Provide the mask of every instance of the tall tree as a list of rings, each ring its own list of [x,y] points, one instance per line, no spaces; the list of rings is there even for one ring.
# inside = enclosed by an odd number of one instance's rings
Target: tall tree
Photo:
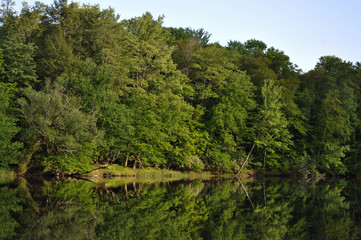
[[[193,87],[196,93],[194,96],[193,104],[208,108],[212,106],[212,100],[219,98],[217,90],[227,85],[227,81],[232,71],[237,70],[232,60],[230,62],[231,56],[227,50],[218,44],[211,44],[206,47],[199,50],[193,57],[189,77],[191,81],[190,83]]]
[[[4,84],[0,83],[0,167],[9,167],[9,165],[16,165],[19,163],[20,153],[19,151],[22,146],[22,144],[18,142],[14,141],[15,134],[17,134],[20,129],[16,125],[16,119],[10,113],[10,105],[11,87]]]
[[[217,94],[220,96],[209,110],[209,119],[206,123],[210,136],[210,148],[208,153],[210,157],[209,164],[212,168],[226,171],[230,171],[236,168],[240,159],[244,159],[245,155],[245,146],[247,146],[247,141],[252,133],[253,129],[249,127],[250,114],[256,106],[256,104],[253,98],[254,94],[254,87],[249,78],[245,72],[232,72],[228,77],[226,85],[222,86],[217,90]]]
[[[305,88],[313,94],[314,98],[310,108],[310,121],[312,128],[311,136],[313,137],[312,144],[310,148],[312,153],[317,156],[319,170],[330,173],[345,173],[347,169],[342,161],[349,149],[349,143],[351,135],[354,130],[357,119],[356,112],[356,107],[354,99],[354,88],[353,79],[355,75],[354,69],[351,63],[345,62],[339,58],[332,56],[326,56],[320,58],[319,62],[313,70],[303,76],[304,84],[307,84]]]
[[[206,31],[202,28],[195,30],[196,29],[186,28],[174,28],[170,27],[169,30],[171,34],[171,36],[169,40],[169,44],[172,45],[176,45],[176,42],[180,40],[188,40],[192,39],[202,46],[204,47],[208,45],[211,34]]]
[[[98,64],[106,64],[112,67],[113,70],[119,70],[125,67],[120,64],[122,59],[125,57],[121,51],[124,47],[125,30],[122,25],[118,23],[119,19],[119,15],[115,14],[115,10],[111,8],[101,10],[99,5],[82,5],[84,6],[76,11],[79,16],[79,25],[76,34],[80,35],[81,47],[76,52],[82,59],[91,58]],[[122,71],[118,71],[117,75],[122,75]]]
[[[267,79],[264,83],[263,87],[261,88],[263,101],[257,117],[260,121],[255,124],[255,131],[256,133],[253,145],[246,159],[243,163],[238,173],[240,172],[247,162],[255,147],[262,151],[256,151],[254,161],[252,162],[253,166],[258,167],[263,166],[263,169],[282,171],[288,170],[291,164],[284,158],[285,152],[289,151],[293,143],[291,140],[292,136],[288,129],[288,122],[282,111],[283,104],[281,100],[281,88],[273,83],[275,81]]]
[[[25,44],[23,39],[19,33],[15,32],[15,33],[10,34],[4,38],[1,47],[3,49],[4,63],[5,81],[11,83],[16,83],[20,87],[35,86],[37,79],[36,71],[35,70],[36,66],[33,58],[34,54],[34,44]]]
[[[0,33],[2,37],[6,36],[8,33],[13,32],[16,30],[12,27],[14,27],[16,22],[16,13],[17,13],[14,8],[15,4],[15,1],[11,0],[2,0],[1,2],[0,15],[0,23],[1,27],[0,29]]]
[[[69,73],[76,70],[75,64],[77,63],[74,56],[72,47],[68,44],[62,32],[62,29],[58,26],[52,26],[42,35],[41,44],[43,45],[42,48],[37,51],[36,62],[37,60],[37,72],[40,79],[50,78],[50,79],[54,80],[63,73]]]
[[[274,84],[273,80],[266,80],[262,89],[263,104],[260,111],[259,116],[260,121],[257,127],[258,136],[257,137],[256,143],[261,150],[262,148],[264,152],[263,161],[263,168],[266,168],[266,159],[268,157],[267,164],[271,169],[274,168],[282,170],[287,169],[289,163],[285,162],[279,162],[281,153],[281,157],[285,151],[289,151],[292,144],[291,140],[292,136],[288,130],[288,123],[282,111],[283,104],[281,100],[281,88]],[[277,152],[279,154],[273,154]]]
[[[95,146],[100,134],[96,127],[96,117],[94,113],[86,114],[80,111],[81,107],[77,98],[73,96],[60,84],[47,82],[45,88],[41,91],[37,91],[30,88],[25,89],[24,93],[26,97],[19,100],[22,116],[25,122],[25,128],[22,133],[22,137],[27,146],[27,153],[20,172],[25,173],[35,153],[41,148],[48,153],[48,157],[42,159],[41,165],[46,167],[46,169],[51,171],[72,172],[80,171],[89,168],[89,164],[95,160],[94,151]]]
[[[27,2],[23,2],[22,5],[23,3],[22,9],[17,19],[16,24],[16,28],[18,32],[22,35],[23,39],[26,44],[33,42],[33,38],[35,34],[40,32],[40,29],[39,24],[43,14],[45,12],[44,5],[39,2],[35,2],[35,6],[31,7],[29,6]]]

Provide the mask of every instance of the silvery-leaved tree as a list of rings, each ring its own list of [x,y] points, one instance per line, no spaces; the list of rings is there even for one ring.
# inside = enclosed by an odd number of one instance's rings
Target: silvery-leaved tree
[[[100,136],[96,126],[96,122],[97,118],[95,113],[84,113],[78,99],[70,93],[59,84],[47,82],[42,91],[37,91],[31,88],[26,88],[24,91],[25,98],[19,99],[20,108],[24,123],[24,129],[22,133],[23,140],[26,145],[27,152],[25,160],[21,168],[21,173],[25,173],[33,156],[41,147],[43,149],[42,153],[46,153],[40,160],[41,164],[45,167],[45,170],[66,172],[70,173],[79,172],[87,169],[94,160],[95,148],[97,141]]]

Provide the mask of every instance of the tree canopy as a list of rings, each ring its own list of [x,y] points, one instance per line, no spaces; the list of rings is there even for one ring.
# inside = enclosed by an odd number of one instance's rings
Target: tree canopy
[[[141,16],[122,20],[113,8],[102,9],[97,5],[83,5],[65,0],[55,0],[53,4],[47,5],[40,3],[30,6],[25,2],[20,13],[14,11],[14,0],[4,0],[0,10],[0,166],[16,168],[23,172],[34,166],[45,171],[72,173],[87,171],[93,163],[113,163],[127,166],[142,167],[146,166],[200,171],[205,169],[227,172],[237,172],[246,159],[250,161],[246,167],[267,171],[307,174],[320,172],[328,174],[358,174],[361,169],[359,162],[361,139],[361,64],[348,62],[335,56],[322,56],[313,70],[303,73],[284,52],[257,39],[251,39],[244,42],[231,40],[226,47],[209,41],[211,34],[204,29],[163,27],[163,16],[155,18],[148,11]]]

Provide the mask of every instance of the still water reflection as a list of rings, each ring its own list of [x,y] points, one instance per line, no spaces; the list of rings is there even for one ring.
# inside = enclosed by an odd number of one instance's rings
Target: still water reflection
[[[233,179],[212,181],[182,181],[162,183],[136,183],[124,184],[113,181],[109,183],[95,184],[90,181],[80,180],[50,181],[40,180],[31,183],[24,180],[10,181],[0,181],[0,239],[7,239],[208,239],[361,239],[361,207],[360,202],[361,198],[360,181],[343,179],[311,181],[280,179],[249,181]]]

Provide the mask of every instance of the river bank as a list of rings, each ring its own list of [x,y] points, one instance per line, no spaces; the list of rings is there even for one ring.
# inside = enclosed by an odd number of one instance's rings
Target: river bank
[[[80,173],[68,174],[59,172],[57,173],[51,173],[49,172],[45,173],[38,169],[37,171],[30,171],[20,177],[45,177],[66,178],[70,177],[81,178],[86,178],[96,182],[100,179],[108,178],[131,178],[144,180],[149,179],[208,179],[217,177],[226,178],[232,178],[236,176],[242,179],[248,178],[247,179],[267,177],[273,177],[310,178],[314,177],[321,178],[326,176],[322,174],[318,174],[310,176],[305,176],[298,173],[284,173],[268,171],[258,171],[251,169],[244,169],[241,173],[237,175],[234,173],[224,173],[213,171],[201,171],[197,172],[193,171],[183,171],[167,169],[161,169],[152,167],[138,168],[135,169],[115,164],[102,165],[98,164],[99,165],[93,165],[93,169],[86,172]],[[3,168],[0,168],[0,177],[8,177],[15,178],[19,176],[16,171]]]

